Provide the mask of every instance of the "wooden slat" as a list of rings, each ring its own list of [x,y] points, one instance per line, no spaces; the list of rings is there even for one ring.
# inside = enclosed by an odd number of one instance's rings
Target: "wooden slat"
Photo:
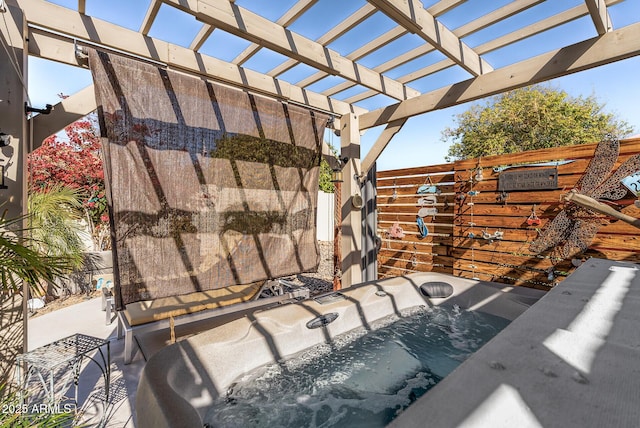
[[[209,36],[211,35],[215,28],[208,24],[203,24],[188,48],[194,51],[198,51],[202,46]]]
[[[516,255],[508,253],[500,253],[489,251],[465,249],[463,248],[455,248],[452,253],[452,256],[457,260],[466,260],[470,262],[478,261],[479,262],[497,264],[506,264],[525,267],[532,269],[536,269],[544,271],[554,266],[550,258],[533,258],[529,256],[520,255]]]
[[[470,239],[465,236],[463,237],[457,234],[455,234],[451,239],[451,245],[455,248],[471,248],[471,246],[476,246],[476,248],[498,252],[521,254],[527,254],[533,257],[537,257],[538,255],[532,252],[529,248],[529,242],[521,241],[513,241],[497,240],[490,243],[487,241],[482,241],[474,239]]]
[[[482,272],[493,277],[492,281],[502,277],[509,277],[524,280],[540,282],[551,286],[554,282],[549,280],[546,272],[540,272],[529,270],[516,266],[500,266],[492,263],[476,262],[472,264],[477,267],[474,269],[470,268],[468,260],[459,260],[454,261],[453,270],[457,270],[471,272],[475,271],[477,273]]]
[[[466,227],[472,220],[477,225],[475,229],[480,229],[484,227],[495,228],[527,230],[543,229],[549,221],[553,219],[554,215],[540,217],[542,224],[529,226],[526,222],[528,216],[517,217],[494,215],[496,216],[465,215],[456,217],[454,221],[462,227]],[[599,233],[627,235],[633,236],[639,233],[639,229],[627,223],[618,220],[612,221],[604,217],[602,217]],[[389,213],[384,219],[393,217],[395,214]],[[538,216],[542,215],[538,212]]]
[[[526,163],[574,159],[589,159],[593,156],[597,143],[570,146],[565,146],[558,148],[550,148],[507,154],[509,155],[495,155],[483,157],[480,161],[476,159],[464,160],[455,162],[455,170],[470,170],[476,168],[479,161],[482,166],[514,165]],[[624,155],[637,154],[640,149],[640,139],[635,138],[620,140],[620,153]]]
[[[381,277],[392,277],[405,275],[417,272],[422,272],[417,270],[397,267],[384,266],[380,268],[379,273]],[[431,266],[428,270],[421,270],[423,271],[444,273],[447,274],[453,274],[453,269],[450,267],[435,266]]]
[[[511,279],[497,278],[493,275],[488,273],[479,272],[473,273],[468,271],[458,270],[457,269],[453,271],[453,275],[465,278],[471,279],[475,278],[484,281],[490,281],[502,283],[514,286],[523,286],[542,290],[547,291],[551,289],[553,285],[545,285],[525,279]]]
[[[450,172],[454,171],[455,165],[451,163],[446,164],[432,165],[429,166],[408,168],[394,170],[384,171],[377,172],[377,179],[380,180],[387,178],[400,177],[412,175],[431,174]]]
[[[386,241],[385,245],[381,246],[379,253],[384,256],[390,257],[397,254],[408,253],[414,254],[414,252],[419,254],[426,255],[451,256],[453,250],[449,247],[444,245],[434,244],[422,242],[408,242],[396,241],[392,242]]]
[[[141,25],[139,32],[146,36],[149,32],[162,4],[161,0],[152,0],[148,8],[145,16]]]
[[[391,266],[400,266],[416,270],[423,270],[420,268],[430,265],[436,264],[448,266],[452,266],[453,260],[451,257],[435,255],[419,254],[415,254],[415,261],[416,266],[413,266],[413,253],[401,253],[389,255],[381,253],[378,257],[378,262],[384,265]]]
[[[585,258],[593,257],[614,260],[626,261],[634,263],[640,263],[640,251],[628,251],[613,249],[595,248],[591,248],[585,252],[584,257]]]

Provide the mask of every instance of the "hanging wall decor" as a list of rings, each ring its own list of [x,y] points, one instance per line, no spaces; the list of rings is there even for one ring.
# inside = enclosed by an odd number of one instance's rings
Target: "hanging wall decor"
[[[623,185],[622,180],[626,177],[640,170],[640,155],[632,156],[619,166],[615,172],[611,173],[617,160],[619,151],[619,141],[610,135],[597,145],[595,152],[584,173],[578,181],[574,188],[562,196],[565,206],[545,227],[537,238],[531,243],[530,248],[534,253],[540,253],[552,247],[551,257],[556,261],[575,257],[587,249],[595,236],[600,226],[608,221],[603,212],[633,224],[633,219],[626,219],[619,212],[608,206],[601,204],[598,200],[616,201],[621,199],[628,193],[628,189]]]

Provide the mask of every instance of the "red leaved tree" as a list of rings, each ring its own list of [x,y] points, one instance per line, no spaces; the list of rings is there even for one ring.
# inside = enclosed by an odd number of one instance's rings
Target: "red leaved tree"
[[[81,189],[84,196],[83,206],[96,249],[106,249],[110,246],[107,207],[105,194],[104,175],[100,153],[101,147],[100,139],[96,131],[96,115],[93,113],[67,126],[62,133],[51,136],[44,140],[42,146],[32,152],[28,157],[29,181],[29,190],[33,192],[42,191],[51,183],[59,183],[74,189]]]

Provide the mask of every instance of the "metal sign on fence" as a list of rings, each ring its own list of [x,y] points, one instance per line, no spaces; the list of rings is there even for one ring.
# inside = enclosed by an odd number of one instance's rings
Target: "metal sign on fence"
[[[520,171],[522,170],[503,172],[499,174],[498,190],[502,192],[538,190],[550,190],[557,189],[558,185],[558,172],[557,168],[546,168]]]

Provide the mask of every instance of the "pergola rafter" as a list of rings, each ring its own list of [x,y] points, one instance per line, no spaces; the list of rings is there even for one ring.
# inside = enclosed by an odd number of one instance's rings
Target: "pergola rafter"
[[[400,103],[366,113],[360,119],[360,129],[366,129],[431,111],[475,100],[510,90],[588,69],[615,61],[640,55],[640,22],[618,30],[610,32],[602,36],[591,39],[501,68],[481,76],[463,81]]]
[[[284,14],[281,18],[276,21],[276,24],[280,25],[285,28],[292,24],[297,19],[317,2],[319,0],[299,0],[295,5]],[[235,58],[232,62],[235,64],[241,65],[249,59],[259,51],[261,47],[259,44],[253,43]]]
[[[409,31],[416,34],[470,73],[475,76],[491,71],[492,67],[450,30],[440,22],[424,8],[419,0],[367,0],[400,25]]]
[[[79,65],[75,56],[74,40],[89,40],[103,46],[113,48],[152,61],[192,73],[214,78],[219,81],[310,106],[317,109],[341,115],[352,111],[352,107],[347,104],[270,77],[193,51],[189,49],[153,38],[86,15],[81,15],[76,12],[42,0],[20,0],[20,4],[35,10],[30,16],[30,24],[53,30],[58,34],[49,33],[35,27],[30,31],[29,52],[33,55],[74,65]],[[119,44],[124,37],[127,41],[126,47]],[[355,112],[362,113],[364,109],[354,108]],[[49,20],[50,16],[57,18]]]
[[[480,56],[512,44],[588,15],[587,7],[583,4],[534,23],[475,47],[475,50]],[[518,9],[514,10],[513,3],[495,11],[492,15],[493,22],[488,22],[487,15],[453,31],[460,37],[465,37],[484,28],[489,25],[539,3],[542,0],[530,0],[526,2],[518,2]],[[438,72],[455,65],[453,60],[447,58],[440,61],[397,78],[401,82],[406,84]],[[348,103],[353,104],[376,95],[374,91],[366,91],[343,100]],[[426,45],[420,49],[413,49],[417,51],[402,60],[409,61],[434,50],[434,48],[426,49]],[[397,62],[375,68],[376,71],[385,72],[395,67]],[[608,6],[618,3],[623,0],[607,0]],[[396,60],[402,58],[397,56]]]
[[[602,35],[611,30],[611,21],[608,13],[607,6],[605,0],[585,0],[586,5],[595,27],[599,35]]]
[[[211,25],[207,24],[203,24],[196,36],[194,38],[189,47],[192,51],[198,51],[207,39],[213,32],[215,28]]]
[[[139,32],[147,36],[155,19],[156,18],[162,4],[161,0],[152,0],[141,26]]]
[[[196,2],[196,10],[191,6],[185,6],[185,2],[181,0],[164,0],[177,8],[194,15],[200,20],[237,36],[261,45],[281,54],[292,57],[315,68],[352,81],[401,101],[416,96],[418,92],[398,82],[344,57],[332,50],[316,42],[291,31],[252,12],[226,0],[210,0]]]
[[[339,24],[334,27],[318,39],[317,42],[323,45],[327,45],[343,35],[371,16],[376,13],[376,9],[371,4],[366,4],[359,9]],[[267,74],[275,77],[285,72],[299,63],[301,63],[295,59],[288,59],[288,60],[271,70]],[[322,77],[327,75],[325,72]]]
[[[462,38],[481,30],[493,24],[525,10],[544,0],[524,0],[526,1],[515,2],[498,9],[491,13],[483,16],[452,32],[459,38]],[[381,65],[373,70],[383,73],[436,50],[436,48],[428,44],[420,46]],[[437,72],[454,65],[454,61],[448,58],[436,63],[400,77],[396,80],[407,83]],[[343,100],[349,103],[355,103],[376,95],[374,91],[366,91],[362,93]],[[334,91],[334,87],[322,93],[326,95],[335,93],[340,91]],[[339,90],[349,89],[343,83]],[[476,50],[479,54],[486,53],[477,48]]]

